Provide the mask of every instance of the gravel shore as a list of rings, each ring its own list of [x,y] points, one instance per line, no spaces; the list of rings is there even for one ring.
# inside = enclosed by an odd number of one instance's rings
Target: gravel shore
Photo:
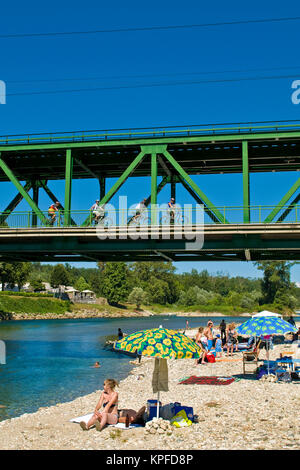
[[[194,413],[199,416],[199,422],[187,428],[175,428],[171,434],[150,434],[143,428],[124,430],[108,427],[100,433],[94,428],[85,433],[78,424],[68,422],[72,418],[92,412],[98,400],[100,391],[75,399],[74,401],[40,409],[36,412],[0,422],[0,449],[18,449],[22,450],[35,449],[65,450],[69,449],[126,450],[143,449],[156,450],[239,449],[300,449],[300,382],[288,383],[273,383],[256,380],[254,375],[242,376],[242,368],[241,353],[235,353],[232,362],[223,361],[204,365],[195,365],[195,360],[169,360],[169,392],[161,392],[161,402],[165,404],[176,401],[194,408]],[[148,399],[157,398],[152,392],[151,384],[154,359],[143,357],[141,364],[136,366],[119,387],[119,408],[130,408],[137,409],[146,404]],[[235,376],[238,380],[229,385],[178,385],[179,380],[190,375],[205,376]],[[278,345],[271,351],[271,359],[278,357],[281,351],[288,350],[288,346]],[[260,353],[260,358],[265,359],[265,350]],[[188,330],[187,335],[193,335],[194,331]]]

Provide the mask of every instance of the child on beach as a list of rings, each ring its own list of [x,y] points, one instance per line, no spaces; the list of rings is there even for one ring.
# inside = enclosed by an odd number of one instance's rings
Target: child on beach
[[[222,345],[222,341],[219,334],[216,335],[215,349],[216,357],[222,357],[222,352],[223,350]]]

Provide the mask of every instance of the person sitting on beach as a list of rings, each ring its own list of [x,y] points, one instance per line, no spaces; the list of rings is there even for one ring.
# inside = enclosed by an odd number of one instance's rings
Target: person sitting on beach
[[[216,357],[222,357],[222,352],[223,350],[222,345],[222,341],[219,333],[218,335],[217,333],[215,345],[215,349]]]
[[[207,346],[209,351],[212,349],[213,345],[213,327],[214,325],[212,321],[210,319],[207,324],[207,326],[204,330],[204,334],[207,338]]]
[[[118,382],[113,379],[106,379],[104,382],[104,389],[96,406],[93,415],[90,419],[87,424],[83,421],[80,422],[80,425],[83,430],[89,430],[94,424],[99,432],[108,424],[117,424],[118,420],[118,394],[115,390],[115,387],[118,386]],[[103,407],[102,412],[98,411]]]

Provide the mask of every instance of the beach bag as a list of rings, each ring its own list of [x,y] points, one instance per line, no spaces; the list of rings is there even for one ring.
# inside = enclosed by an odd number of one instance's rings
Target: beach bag
[[[179,428],[184,427],[186,427],[192,425],[192,421],[188,419],[186,412],[184,410],[180,410],[170,421],[172,425]]]
[[[277,373],[276,373],[278,381],[286,383],[290,383],[291,381],[291,376],[289,372],[285,371],[277,371]]]
[[[207,360],[209,363],[213,363],[216,362],[215,358],[213,354],[207,354]]]
[[[171,420],[175,415],[175,403],[171,403],[165,405],[160,408],[160,417],[164,419],[165,420],[171,421]]]

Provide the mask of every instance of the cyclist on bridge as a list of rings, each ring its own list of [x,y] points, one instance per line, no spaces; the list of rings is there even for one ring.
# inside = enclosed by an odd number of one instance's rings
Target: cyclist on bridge
[[[146,207],[146,203],[147,199],[146,198],[137,204],[137,205],[135,209],[136,210],[136,214],[134,215],[133,220],[136,220],[140,218],[141,214],[145,211]]]
[[[173,199],[172,197],[168,203],[168,210],[170,218],[170,223],[173,224],[174,224],[175,214],[176,206],[174,197]]]
[[[50,205],[49,209],[48,210],[48,215],[50,219],[50,225],[53,226],[56,220],[56,212],[58,212],[60,206],[61,206],[60,202],[56,201],[54,204]]]
[[[92,211],[94,223],[98,225],[99,221],[103,220],[105,216],[104,205],[100,206],[100,204],[99,206],[100,200],[96,200],[92,207],[89,209]]]

